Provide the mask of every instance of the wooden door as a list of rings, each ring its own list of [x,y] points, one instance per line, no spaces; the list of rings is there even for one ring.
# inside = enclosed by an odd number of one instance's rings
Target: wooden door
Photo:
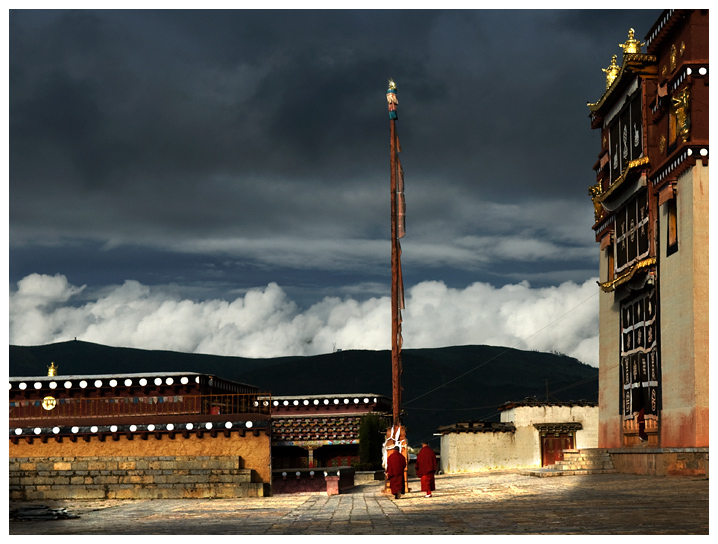
[[[548,466],[563,460],[563,449],[574,449],[574,436],[567,433],[550,433],[542,437],[542,466]]]

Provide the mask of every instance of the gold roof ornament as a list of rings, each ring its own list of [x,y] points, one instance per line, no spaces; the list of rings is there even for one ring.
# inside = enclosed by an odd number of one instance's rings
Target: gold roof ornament
[[[389,89],[396,90],[396,85],[392,78],[389,78],[388,83]]]
[[[609,89],[615,80],[618,75],[620,68],[617,64],[617,56],[613,55],[610,66],[606,68],[601,69],[606,73],[606,89]]]
[[[58,366],[53,362],[51,362],[51,364],[48,368],[48,376],[57,376],[57,374]]]
[[[604,192],[602,186],[600,179],[595,185],[589,187],[588,192],[589,195],[592,199],[594,206],[594,218],[597,223],[600,220],[604,213],[602,205],[598,199],[602,194]]]
[[[642,45],[645,45],[645,43],[640,43],[640,41],[636,40],[634,36],[635,32],[633,28],[630,28],[628,34],[628,40],[624,43],[618,45],[624,50],[624,55],[629,54],[637,53],[641,53],[640,49]]]
[[[658,66],[657,63],[657,58],[653,55],[641,52],[641,47],[646,43],[642,43],[635,39],[635,32],[633,28],[629,29],[628,38],[625,43],[619,45],[624,51],[622,66],[618,66],[616,54],[613,57],[611,63],[607,68],[602,69],[606,74],[606,89],[603,95],[599,101],[595,103],[588,102],[587,105],[591,111],[592,124],[593,124],[604,118],[601,112],[607,104],[612,93],[613,85],[619,78],[623,78],[624,69],[630,74],[657,75]]]

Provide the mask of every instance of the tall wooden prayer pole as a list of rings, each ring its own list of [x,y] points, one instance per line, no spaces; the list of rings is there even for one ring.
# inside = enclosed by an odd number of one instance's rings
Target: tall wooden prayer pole
[[[391,203],[391,264],[392,274],[391,287],[392,369],[393,417],[392,426],[387,431],[383,450],[385,469],[387,465],[387,458],[397,446],[406,460],[406,467],[408,467],[408,452],[405,428],[401,423],[401,399],[402,389],[401,384],[402,362],[401,358],[402,340],[402,316],[401,311],[404,307],[403,281],[401,267],[401,247],[399,241],[405,234],[405,211],[403,171],[399,157],[401,150],[396,128],[398,102],[395,83],[390,78],[387,96],[390,124],[390,159],[391,181],[390,187]],[[408,470],[404,469],[404,493],[409,492],[408,481]],[[385,487],[385,492],[390,492],[388,480]]]
[[[387,92],[387,98],[389,110],[390,126],[391,211],[391,265],[392,277],[391,281],[392,359],[393,426],[397,429],[401,424],[401,316],[402,298],[400,248],[399,239],[401,235],[399,222],[400,218],[399,201],[403,199],[403,187],[399,187],[401,174],[398,156],[400,149],[396,128],[397,113],[396,109],[398,102],[396,95],[396,87],[393,80],[389,80],[389,88]]]

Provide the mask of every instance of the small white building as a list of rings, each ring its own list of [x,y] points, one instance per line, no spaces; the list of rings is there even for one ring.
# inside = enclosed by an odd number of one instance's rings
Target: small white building
[[[495,469],[532,468],[550,465],[563,458],[562,450],[593,448],[598,447],[598,404],[586,401],[564,402],[544,402],[533,399],[526,399],[522,401],[507,403],[498,408],[501,412],[501,423],[475,421],[456,424],[439,428],[438,432],[441,436],[441,469],[444,473],[471,472]]]

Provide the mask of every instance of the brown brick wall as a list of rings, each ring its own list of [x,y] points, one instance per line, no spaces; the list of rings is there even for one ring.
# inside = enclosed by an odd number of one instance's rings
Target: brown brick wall
[[[120,435],[115,437],[107,436],[101,438],[97,436],[79,437],[74,441],[69,438],[64,438],[60,441],[50,438],[44,442],[39,439],[28,440],[22,439],[15,443],[11,440],[9,446],[9,458],[66,458],[95,457],[101,458],[122,457],[193,457],[197,456],[218,457],[241,457],[245,465],[240,468],[252,469],[254,482],[271,483],[270,451],[271,445],[270,439],[265,431],[256,433],[231,433],[227,436],[223,432],[212,436],[208,433],[202,435],[192,434],[185,436],[178,434],[171,438],[166,434],[148,434],[144,437]]]
[[[84,457],[10,457],[9,483],[11,500],[105,499],[172,498],[223,498],[263,496],[266,485],[260,482],[252,482],[252,469],[241,468],[245,463],[240,456],[156,456],[152,457],[116,456]]]
[[[10,468],[10,498],[17,500],[40,500],[78,498],[196,498],[263,496],[271,493],[271,445],[269,435],[264,431],[259,432],[174,435],[160,434],[100,436],[95,435],[85,436],[56,438],[10,440],[9,448]]]

